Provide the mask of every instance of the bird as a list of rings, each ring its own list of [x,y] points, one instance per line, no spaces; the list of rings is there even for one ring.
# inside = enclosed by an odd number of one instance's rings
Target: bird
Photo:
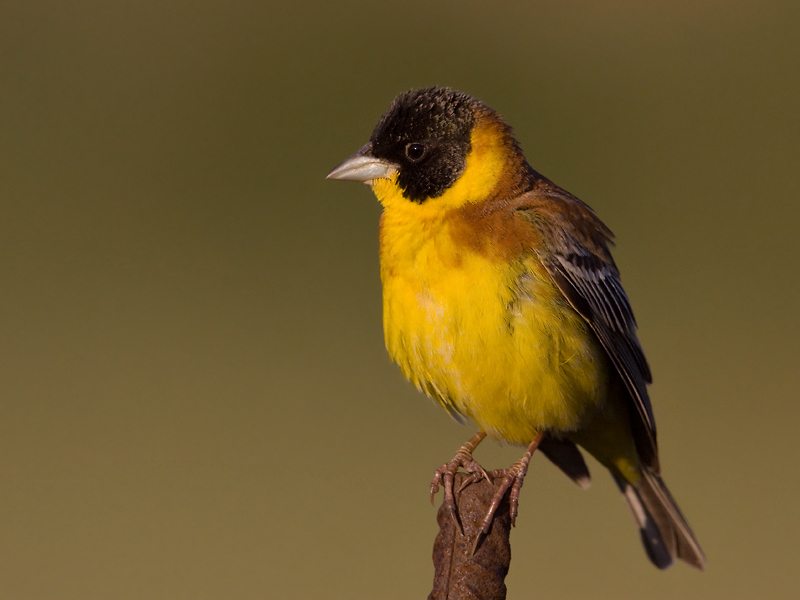
[[[434,473],[431,497],[443,486],[445,508],[455,516],[454,475],[463,468],[472,482],[488,476],[472,454],[485,437],[528,448],[512,467],[497,472],[503,477],[481,528],[485,534],[500,503],[508,493],[512,520],[516,520],[520,490],[532,455],[537,448],[579,486],[587,488],[591,478],[580,447],[608,469],[631,509],[649,560],[662,570],[678,559],[703,571],[707,560],[696,538],[661,477],[655,421],[647,389],[652,374],[636,334],[637,324],[611,251],[614,235],[589,206],[530,167],[512,130],[500,114],[472,96],[446,87],[428,87],[400,93],[377,123],[367,144],[331,171],[326,178],[362,182],[369,185],[382,206],[379,229],[380,274],[382,283],[384,336],[388,353],[408,380],[460,421],[472,420],[480,430]]]

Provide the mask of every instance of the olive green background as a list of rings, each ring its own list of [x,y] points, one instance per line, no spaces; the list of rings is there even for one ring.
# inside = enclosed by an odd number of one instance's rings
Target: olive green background
[[[474,430],[457,424],[404,381],[383,350],[377,248],[378,204],[365,186],[324,180],[327,171],[362,145],[395,94],[413,86],[449,85],[483,99],[511,122],[533,166],[593,206],[618,237],[617,258],[655,377],[653,393],[666,479],[707,552],[710,568],[702,574],[681,564],[661,573],[647,562],[631,518],[610,479],[593,461],[594,486],[584,493],[538,456],[524,485],[508,584],[510,598],[792,598],[800,596],[800,441],[796,433],[800,408],[800,6],[797,2],[573,1],[545,2],[297,2],[7,1],[0,4],[0,599],[424,598],[431,588],[435,511],[426,498],[431,475]],[[509,465],[521,451],[487,442],[476,455],[489,468]]]

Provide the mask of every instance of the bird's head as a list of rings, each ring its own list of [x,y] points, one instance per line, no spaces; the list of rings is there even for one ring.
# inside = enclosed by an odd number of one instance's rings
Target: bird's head
[[[331,179],[362,181],[371,185],[379,200],[387,207],[395,203],[415,203],[420,205],[434,202],[439,206],[455,207],[487,199],[510,176],[526,170],[527,166],[508,126],[497,113],[476,99],[451,89],[435,87],[405,92],[397,97],[380,120],[367,144],[337,167],[327,177]]]

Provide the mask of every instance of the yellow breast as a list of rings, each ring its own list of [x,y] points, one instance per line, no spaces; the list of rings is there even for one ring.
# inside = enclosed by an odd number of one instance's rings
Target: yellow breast
[[[463,224],[459,222],[458,211],[432,211],[409,202],[386,207],[381,224],[381,267],[384,301],[384,331],[389,355],[416,386],[451,410],[472,418],[480,427],[495,437],[527,445],[541,429],[568,431],[578,428],[590,411],[605,399],[606,357],[580,316],[572,310],[531,253],[510,260],[494,251],[477,251],[463,243]]]
[[[583,319],[570,307],[530,248],[538,242],[529,222],[516,216],[504,203],[489,200],[507,185],[508,150],[491,121],[479,123],[474,132],[464,174],[443,195],[418,204],[403,197],[395,178],[373,181],[373,190],[385,208],[381,220],[381,271],[384,301],[384,332],[389,355],[420,390],[437,400],[452,413],[469,416],[489,435],[514,443],[529,444],[540,430],[575,431],[607,396],[607,358]]]

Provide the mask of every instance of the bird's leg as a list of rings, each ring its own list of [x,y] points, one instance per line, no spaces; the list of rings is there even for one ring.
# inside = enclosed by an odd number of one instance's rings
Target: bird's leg
[[[511,522],[513,527],[518,511],[518,501],[523,481],[533,454],[539,445],[543,437],[543,433],[539,433],[530,445],[524,455],[508,469],[492,471],[491,476],[502,478],[499,488],[495,494],[489,509],[482,523],[478,540],[488,532],[494,515],[509,488],[511,489],[509,496]]]
[[[455,498],[453,488],[455,475],[462,467],[472,475],[465,484],[477,481],[484,477],[489,478],[484,470],[473,458],[472,453],[478,445],[487,435],[484,431],[479,431],[457,451],[452,460],[444,464],[436,470],[430,488],[432,504],[435,496],[441,483],[444,488],[444,498],[443,503],[445,508],[450,514],[457,528],[464,534],[457,517]]]

